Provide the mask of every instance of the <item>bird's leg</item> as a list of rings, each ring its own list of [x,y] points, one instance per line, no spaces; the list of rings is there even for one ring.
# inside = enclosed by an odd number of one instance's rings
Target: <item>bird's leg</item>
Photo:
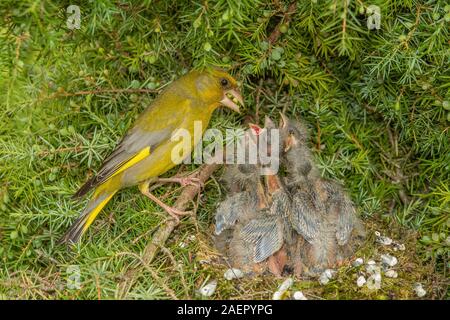
[[[150,181],[147,181],[139,185],[139,189],[143,195],[144,195],[153,201],[161,207],[171,216],[178,222],[179,222],[179,216],[189,215],[191,212],[187,211],[183,211],[169,206],[162,201],[157,197],[154,195],[149,191],[149,187]]]

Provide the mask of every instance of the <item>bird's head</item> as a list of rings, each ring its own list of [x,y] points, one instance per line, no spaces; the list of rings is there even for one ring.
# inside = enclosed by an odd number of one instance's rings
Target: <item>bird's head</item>
[[[272,130],[277,130],[275,123],[267,116],[266,115],[264,123],[264,127],[260,127],[259,125],[253,123],[249,123],[250,133],[249,135],[252,140],[257,144],[259,139],[261,142],[266,144],[268,148],[268,152],[270,153],[272,144]]]
[[[302,145],[306,144],[309,138],[308,130],[304,124],[290,119],[285,115],[281,113],[279,129],[280,129],[280,137],[283,144],[283,148],[284,152],[288,152],[292,148]]]
[[[213,68],[205,71],[196,73],[195,78],[195,84],[198,94],[205,104],[216,107],[221,104],[239,113],[240,112],[238,104],[243,105],[243,100],[238,88],[237,81],[230,75],[226,72],[220,69]]]

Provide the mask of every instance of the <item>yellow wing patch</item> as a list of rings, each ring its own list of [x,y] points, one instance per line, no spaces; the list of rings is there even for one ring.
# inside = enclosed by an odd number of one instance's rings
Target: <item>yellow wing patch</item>
[[[122,165],[121,165],[119,169],[111,175],[108,179],[122,172],[150,155],[150,147],[146,147]],[[87,229],[92,223],[100,211],[106,204],[111,198],[114,194],[116,192],[114,192],[110,195],[99,204],[90,212],[88,217],[84,225],[83,226],[83,232],[87,230]]]
[[[138,153],[122,165],[121,165],[119,169],[110,176],[112,177],[120,173],[134,165],[150,155],[150,147],[148,147],[143,149]]]
[[[95,219],[98,214],[104,206],[105,206],[115,193],[116,192],[113,192],[99,204],[90,212],[86,221],[83,226],[83,230],[82,228],[83,233],[85,232]]]

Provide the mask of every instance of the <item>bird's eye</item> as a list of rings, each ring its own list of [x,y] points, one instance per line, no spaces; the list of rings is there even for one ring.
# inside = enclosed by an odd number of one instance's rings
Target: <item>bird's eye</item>
[[[220,80],[220,82],[223,87],[227,87],[229,83],[229,81],[227,79],[223,78]]]
[[[295,130],[291,128],[292,129],[288,129],[290,130],[288,131],[290,135],[294,135],[295,134]]]

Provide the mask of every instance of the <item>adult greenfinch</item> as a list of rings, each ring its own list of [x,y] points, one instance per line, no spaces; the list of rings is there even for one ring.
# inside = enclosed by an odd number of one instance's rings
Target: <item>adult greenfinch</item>
[[[126,187],[138,185],[141,192],[160,206],[174,218],[185,213],[165,204],[150,192],[149,185],[157,180],[160,175],[177,165],[172,159],[172,150],[180,143],[171,138],[173,133],[181,129],[191,133],[188,156],[198,142],[208,125],[213,112],[221,104],[239,113],[239,107],[235,101],[243,105],[243,100],[237,88],[237,83],[235,79],[223,70],[213,68],[203,71],[192,71],[170,84],[140,116],[115,149],[106,159],[97,174],[88,180],[76,193],[74,197],[78,198],[93,190],[93,194],[85,209],[62,238],[60,242],[71,243],[77,243],[101,210],[118,190]],[[194,124],[198,120],[202,125],[202,133],[200,137],[194,134]],[[183,183],[182,179],[165,179],[172,181]]]

